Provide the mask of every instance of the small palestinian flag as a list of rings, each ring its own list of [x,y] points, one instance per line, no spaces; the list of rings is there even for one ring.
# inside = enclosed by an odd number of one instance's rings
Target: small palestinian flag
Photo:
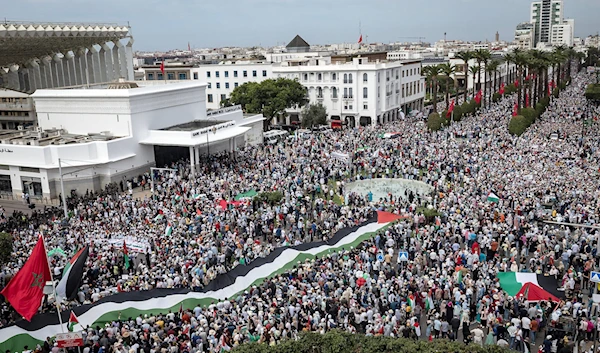
[[[73,332],[74,330],[74,326],[78,324],[79,324],[78,318],[76,316],[73,311],[71,311],[68,323],[68,330],[69,332]]]
[[[487,200],[488,202],[497,203],[499,202],[499,198],[495,193],[491,192],[490,192],[487,197]]]
[[[56,293],[57,301],[61,302],[66,299],[67,300],[73,299],[76,295],[83,277],[85,264],[87,260],[89,252],[89,246],[82,247],[66,265],[63,272],[63,276],[56,286]]]
[[[171,222],[169,222],[168,221],[167,226],[165,230],[165,236],[170,236],[172,234],[173,228]]]
[[[123,244],[124,263],[125,269],[129,269],[131,265],[131,263],[130,259],[128,255],[128,252],[125,240]]]

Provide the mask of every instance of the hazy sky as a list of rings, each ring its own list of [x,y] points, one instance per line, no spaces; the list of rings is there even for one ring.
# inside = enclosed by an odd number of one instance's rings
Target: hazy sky
[[[478,40],[493,40],[495,32],[499,31],[501,39],[513,40],[515,25],[529,19],[530,0],[424,0],[418,1],[396,0],[40,0],[0,0],[2,15],[8,20],[67,22],[113,22],[131,25],[135,41],[134,50],[163,50],[187,47],[189,41],[193,47],[249,46],[256,45],[270,46],[289,42],[298,33],[310,44],[354,42],[358,39],[360,21],[364,38],[370,42],[411,41],[411,37],[425,37],[425,41],[434,42],[442,38],[445,31],[449,39]],[[576,19],[576,36],[586,36],[600,31],[600,0],[565,0],[565,17]]]

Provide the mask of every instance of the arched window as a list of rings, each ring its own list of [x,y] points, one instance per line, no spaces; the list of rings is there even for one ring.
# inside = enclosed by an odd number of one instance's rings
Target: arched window
[[[318,87],[317,90],[317,98],[323,98],[323,92],[321,87]]]
[[[363,82],[366,82],[364,83],[368,82],[368,77],[367,73],[364,73],[363,76]]]
[[[308,80],[308,74],[304,73],[306,74],[303,74],[303,80],[306,81]]]
[[[368,91],[367,87],[364,87],[363,90],[363,98],[368,98]]]
[[[346,74],[344,74],[343,82],[346,83],[348,83],[348,75]]]
[[[338,99],[336,98],[338,98],[338,94],[337,89],[338,88],[334,87],[332,89],[332,98]]]
[[[349,78],[348,83],[353,83],[353,81],[352,74],[349,74]]]
[[[318,73],[317,77],[319,82],[320,81],[322,80],[322,74],[320,73]]]
[[[337,75],[338,74],[334,73],[332,75],[332,81],[336,81],[337,79]]]

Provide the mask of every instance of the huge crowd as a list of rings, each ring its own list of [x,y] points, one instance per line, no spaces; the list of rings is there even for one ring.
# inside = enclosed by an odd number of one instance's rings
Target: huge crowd
[[[409,216],[360,246],[296,265],[293,269],[253,287],[240,296],[202,307],[186,308],[183,313],[167,312],[122,319],[102,326],[85,328],[85,352],[209,352],[256,341],[269,344],[296,338],[300,332],[338,329],[370,335],[432,339],[445,338],[481,344],[495,344],[526,352],[533,350],[549,353],[569,351],[575,343],[584,348],[600,325],[592,316],[593,307],[584,294],[589,272],[594,269],[599,232],[588,229],[549,225],[540,220],[596,225],[599,221],[600,199],[600,123],[588,124],[582,137],[582,117],[589,113],[582,91],[591,78],[584,73],[576,75],[570,84],[521,138],[510,135],[507,128],[515,97],[508,97],[441,131],[430,133],[422,123],[410,118],[380,126],[371,126],[287,139],[273,146],[242,147],[235,156],[215,155],[192,174],[187,161],[172,164],[173,171],[143,175],[99,194],[90,193],[70,200],[72,216],[67,226],[59,221],[58,209],[36,214],[31,221],[26,215],[0,213],[0,226],[14,236],[14,260],[0,272],[0,287],[23,265],[40,231],[45,235],[48,249],[61,249],[50,258],[52,271],[58,280],[68,258],[82,243],[91,245],[81,290],[73,300],[61,303],[64,310],[124,291],[139,291],[157,288],[188,288],[200,290],[220,274],[264,256],[277,247],[326,239],[338,230],[363,223],[379,208]],[[501,289],[495,274],[501,271],[522,271],[554,276],[567,297],[559,303],[530,303],[510,297]],[[396,194],[377,200],[347,192],[345,184],[361,178],[400,178],[424,181],[435,188],[434,195]],[[236,201],[234,196],[253,190],[259,193],[281,191],[280,202]],[[154,178],[153,196],[136,199],[126,189],[136,186],[148,188]],[[10,325],[19,317],[6,303],[2,305],[0,326]],[[123,239],[137,244],[129,253],[134,266],[124,266]],[[433,203],[440,215],[428,220],[418,210]],[[410,261],[397,264],[396,257],[401,249],[408,251]],[[57,350],[50,341],[36,349],[45,352]],[[400,132],[399,138],[381,139],[382,132]],[[351,160],[332,158],[332,152],[349,153]],[[53,299],[47,299],[42,310],[54,309]],[[498,202],[486,201],[490,191],[500,197]],[[379,253],[385,254],[383,262],[376,259]]]

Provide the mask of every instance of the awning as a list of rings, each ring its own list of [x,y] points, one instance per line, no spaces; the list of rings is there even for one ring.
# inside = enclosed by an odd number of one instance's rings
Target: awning
[[[189,132],[171,131],[157,131],[157,133],[153,134],[154,131],[150,131],[150,136],[138,143],[146,145],[171,146],[189,147],[202,146],[217,143],[239,136],[244,135],[247,131],[251,130],[251,127],[234,126],[226,129],[220,130],[215,133],[210,132],[202,136],[192,137]]]

